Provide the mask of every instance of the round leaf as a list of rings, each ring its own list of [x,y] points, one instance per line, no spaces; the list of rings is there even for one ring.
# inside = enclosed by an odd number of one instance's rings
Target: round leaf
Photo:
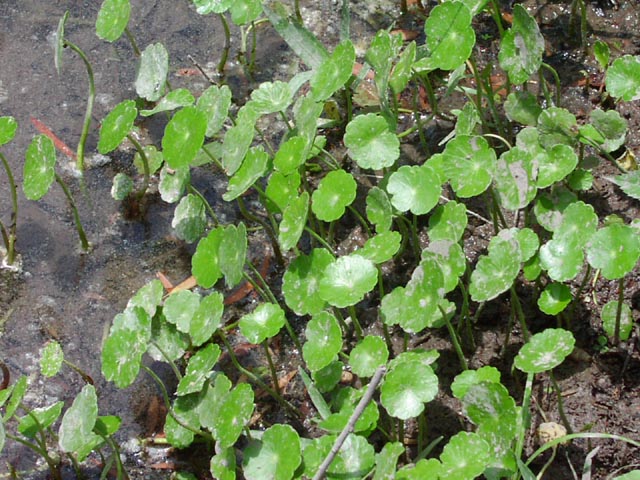
[[[481,256],[471,276],[471,283],[469,287],[469,292],[473,300],[478,302],[491,300],[510,288],[514,281],[520,269],[519,249],[514,242],[495,237],[495,239],[488,255]]]
[[[400,249],[402,237],[399,232],[391,231],[385,231],[387,232],[382,232],[370,238],[361,249],[357,250],[357,254],[372,261],[377,264],[383,263],[391,259]]]
[[[196,354],[189,358],[184,376],[181,378],[176,390],[176,395],[181,396],[196,392],[200,392],[211,373],[213,367],[219,358],[221,351],[219,346],[215,344],[209,343],[205,348],[198,350]]]
[[[468,8],[460,1],[443,3],[433,8],[425,24],[426,43],[431,55],[429,59],[429,64],[432,69],[453,70],[463,64],[469,57],[475,42],[475,34],[471,25],[472,15]]]
[[[452,187],[460,197],[466,198],[478,195],[486,190],[491,182],[496,163],[496,154],[483,137],[458,135],[447,144],[442,158],[444,170],[449,178]]]
[[[112,186],[110,193],[113,199],[120,201],[125,200],[128,196],[133,190],[134,186],[133,179],[128,175],[122,172],[119,172],[114,176]]]
[[[220,227],[210,231],[207,237],[201,239],[192,258],[192,273],[201,287],[206,288],[211,288],[222,275],[219,264],[218,254],[219,246],[223,236],[223,231]]]
[[[136,93],[141,97],[153,102],[159,99],[163,95],[169,67],[168,53],[163,44],[159,43],[149,45],[142,53],[140,60],[140,65],[135,83]]]
[[[301,462],[301,444],[298,434],[291,426],[283,424],[276,424],[267,429],[264,433],[260,441],[251,442],[244,451],[244,464],[243,473],[248,480],[262,480],[267,478],[275,480],[290,480]]]
[[[309,194],[305,190],[298,198],[292,199],[284,211],[281,223],[280,222],[278,241],[281,246],[282,250],[288,250],[296,246],[305,226],[308,212]]]
[[[181,199],[174,212],[174,216],[172,222],[172,226],[175,230],[177,237],[189,243],[194,242],[200,238],[204,232],[206,225],[206,220],[205,207],[203,201],[197,196],[193,194],[189,194]]]
[[[233,23],[237,25],[244,25],[257,19],[262,12],[262,6],[260,0],[234,0],[230,6],[230,11]]]
[[[640,99],[640,57],[628,55],[624,55],[614,61],[608,69],[606,75],[605,82],[608,92],[614,97],[629,101]]]
[[[377,283],[378,277],[378,272],[373,262],[358,255],[339,257],[337,260],[326,267],[320,281],[319,290],[319,296],[330,304],[341,308],[354,305],[363,299],[365,294],[372,290]]]
[[[437,204],[441,191],[438,174],[428,165],[422,166],[402,166],[390,176],[387,189],[391,196],[391,202],[394,207],[402,212],[409,210],[416,215],[420,215],[428,213]]]
[[[235,199],[247,191],[266,171],[269,159],[269,155],[260,147],[250,149],[240,167],[229,181],[228,189],[223,195],[224,201],[230,201]]]
[[[540,248],[539,257],[541,267],[547,270],[550,278],[556,281],[561,282],[567,281],[573,279],[581,270],[584,258],[582,247],[569,237],[559,237],[551,240],[545,244]]]
[[[254,409],[254,396],[252,388],[249,384],[243,383],[236,386],[232,391],[227,394],[219,405],[215,412],[212,412],[214,416],[213,420],[214,424],[213,433],[219,447],[224,448],[232,446],[237,440],[251,417]]]
[[[296,171],[305,161],[305,151],[307,144],[306,139],[298,135],[290,138],[284,143],[280,147],[274,158],[273,162],[274,168],[283,174],[288,175]]]
[[[556,315],[563,311],[572,299],[571,291],[567,285],[559,283],[552,283],[547,285],[538,300],[538,305],[541,311],[549,315]]]
[[[342,333],[339,323],[333,315],[327,312],[320,312],[309,321],[305,330],[306,343],[303,346],[303,357],[310,371],[314,372],[325,367],[335,360],[338,353],[342,347]]]
[[[200,295],[189,290],[179,290],[167,297],[164,304],[163,313],[168,321],[176,326],[181,332],[188,333],[190,329],[190,323],[200,304]]]
[[[348,154],[361,168],[376,169],[391,167],[399,157],[399,141],[396,135],[390,131],[386,120],[379,115],[371,113],[357,116],[347,125],[344,137],[344,142],[348,149]]]
[[[0,145],[4,145],[13,139],[15,135],[18,125],[14,117],[8,116],[2,116],[0,119]]]
[[[515,367],[526,373],[538,373],[550,370],[561,364],[564,360],[573,350],[575,344],[575,340],[571,332],[563,329],[547,329],[542,332],[534,335],[530,339],[520,350],[514,362]]]
[[[258,344],[269,338],[275,336],[286,323],[284,311],[276,304],[264,303],[257,307],[253,312],[242,317],[239,322],[240,331],[251,343]]]
[[[619,224],[612,224],[597,231],[591,238],[587,247],[587,259],[589,263],[593,268],[600,269],[603,276],[611,280],[618,279],[624,276],[634,268],[640,257],[640,235],[630,226]]]
[[[387,346],[383,339],[377,336],[368,335],[361,340],[353,349],[350,354],[349,360],[353,373],[361,377],[371,377],[379,366],[387,363],[389,353]]]
[[[380,400],[382,404],[391,416],[404,420],[418,416],[424,409],[424,403],[429,402],[434,399],[438,391],[438,378],[430,367],[418,361],[408,361],[399,364],[386,374],[384,382],[380,388],[381,393]]]
[[[160,172],[160,181],[158,187],[162,200],[168,203],[175,203],[181,198],[190,180],[190,169],[187,167],[183,167],[176,169],[171,169],[165,164]]]
[[[104,40],[111,42],[115,41],[121,36],[125,29],[129,20],[130,10],[131,9],[129,0],[104,0],[101,7],[96,20],[96,32],[97,36]]]
[[[463,399],[470,387],[481,382],[487,382],[500,383],[500,372],[497,368],[490,366],[484,366],[477,370],[466,370],[456,376],[451,386],[451,389],[454,396],[459,399]]]
[[[150,116],[160,112],[172,111],[178,108],[193,105],[195,99],[189,90],[184,88],[180,88],[171,91],[162,98],[153,109],[144,109],[140,111],[141,116]]]
[[[537,188],[545,188],[563,179],[574,170],[578,163],[578,158],[574,150],[570,146],[563,144],[558,144],[546,150],[547,154],[539,156],[539,166],[537,182]]]
[[[204,113],[207,120],[206,136],[211,137],[217,133],[222,127],[227,117],[231,102],[232,93],[228,86],[224,85],[220,87],[212,85],[203,92],[198,99],[197,104],[197,108]]]
[[[458,242],[461,238],[466,228],[468,220],[467,217],[467,210],[465,204],[450,201],[445,204],[437,207],[429,218],[429,226],[428,233],[430,241],[447,240],[454,242]]]
[[[538,71],[542,63],[542,57],[544,53],[545,43],[536,21],[522,5],[515,5],[513,9],[513,20],[512,27],[505,34],[501,44],[501,49],[498,56],[501,67],[508,72],[509,78],[514,84],[521,84],[527,81],[531,75]]]
[[[378,232],[389,230],[391,228],[392,220],[392,206],[387,194],[385,191],[378,187],[373,187],[368,192],[366,200],[366,209],[367,217],[371,223],[375,224]]]
[[[60,370],[64,357],[64,355],[59,343],[53,340],[46,344],[41,353],[40,366],[42,374],[47,377],[51,377],[57,374]]]
[[[320,182],[317,189],[312,193],[312,210],[318,219],[329,222],[339,219],[344,213],[346,206],[350,205],[355,198],[357,185],[352,175],[343,170],[335,170],[328,173]]]
[[[491,460],[491,448],[487,442],[476,433],[468,432],[460,432],[449,439],[440,456],[442,467],[440,478],[445,478],[449,480],[463,480],[472,479],[482,474]]]
[[[345,84],[352,74],[352,70],[355,59],[355,50],[353,45],[350,41],[346,41],[339,44],[329,58],[325,60],[315,69],[315,73],[310,82],[312,93],[312,97],[317,102],[321,102],[327,99]]]
[[[47,193],[55,177],[55,173],[56,153],[53,141],[44,135],[37,135],[32,141],[27,149],[24,167],[23,184],[23,191],[27,199],[32,200],[38,200]]]
[[[226,284],[230,288],[236,286],[241,280],[243,276],[243,269],[246,261],[247,241],[246,226],[241,222],[237,227],[234,225],[229,225],[224,228],[218,251],[218,260],[221,271],[224,275]]]
[[[283,277],[282,291],[288,306],[298,315],[302,315],[309,314],[313,315],[319,313],[327,303],[318,295],[319,282],[322,277],[322,273],[329,264],[333,262],[333,256],[326,249],[313,249],[308,256],[303,254],[295,258],[289,265]]]
[[[203,145],[207,126],[207,119],[204,113],[194,106],[189,106],[182,109],[175,114],[166,126],[162,142],[162,146],[165,160],[171,168],[176,169],[183,167],[187,167],[194,159],[197,153]]]
[[[251,93],[251,98],[250,103],[251,107],[256,113],[260,115],[283,111],[285,111],[292,101],[292,93],[289,84],[279,81],[274,82],[263,82],[259,87]]]
[[[58,442],[62,451],[70,453],[78,451],[94,439],[95,435],[93,429],[96,422],[98,410],[97,400],[97,396],[93,385],[85,385],[76,397],[71,405],[62,418],[58,434],[59,439]]]
[[[534,181],[534,162],[531,155],[517,147],[515,147],[501,155],[497,163],[494,180],[496,189],[501,205],[510,211],[515,211],[525,207],[533,200],[537,192],[536,185]]]

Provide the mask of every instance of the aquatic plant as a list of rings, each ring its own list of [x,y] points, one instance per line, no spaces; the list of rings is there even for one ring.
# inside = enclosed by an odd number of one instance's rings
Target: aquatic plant
[[[11,203],[11,222],[7,228],[4,223],[0,220],[0,229],[5,247],[5,251],[0,253],[1,267],[10,269],[19,268],[16,264],[18,261],[15,245],[17,234],[18,200],[17,202],[17,188],[15,180],[9,164],[5,156],[0,151],[0,158],[9,183]],[[4,116],[0,118],[0,146],[9,142],[14,138],[18,125],[15,119],[9,116]]]

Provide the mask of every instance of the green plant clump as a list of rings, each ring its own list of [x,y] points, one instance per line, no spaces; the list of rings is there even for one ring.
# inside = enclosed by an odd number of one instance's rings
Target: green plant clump
[[[385,30],[376,33],[362,59],[364,73],[355,76],[356,50],[348,35],[349,1],[342,2],[342,41],[330,52],[279,2],[192,0],[199,15],[216,14],[226,27],[228,18],[241,29],[246,67],[254,67],[245,42],[257,23],[267,19],[309,68],[289,80],[260,83],[243,106],[234,106],[229,86],[214,83],[198,96],[168,84],[169,54],[161,42],[146,46],[140,54],[135,93],[155,107],[142,111],[135,100],[123,100],[103,120],[98,147],[103,154],[116,149],[131,134],[139,115],[168,118],[160,145],[136,145],[136,163],[146,178],[139,190],[123,173],[114,178],[112,194],[119,201],[131,194],[144,196],[151,175],[159,174],[162,200],[176,205],[172,225],[178,238],[195,245],[191,271],[198,288],[165,293],[158,279],[143,285],[113,321],[102,350],[102,375],[121,389],[130,386],[142,370],[153,377],[163,391],[168,413],[164,429],[168,443],[180,450],[204,441],[214,479],[395,478],[411,479],[535,478],[532,463],[544,452],[574,438],[611,438],[638,446],[637,441],[604,433],[584,433],[566,417],[553,371],[574,349],[572,312],[586,282],[596,275],[619,282],[619,299],[602,307],[603,328],[613,346],[630,337],[633,322],[623,279],[636,268],[640,257],[640,222],[604,221],[581,193],[590,189],[595,157],[621,169],[611,180],[632,198],[640,198],[637,171],[626,169],[611,155],[625,143],[628,123],[614,110],[594,110],[583,123],[561,105],[559,76],[544,60],[544,39],[535,18],[517,3],[513,8],[513,23],[506,29],[499,15],[499,2],[486,0],[446,0],[429,10],[424,23],[425,43],[409,42]],[[474,333],[484,307],[507,297],[511,310],[503,328],[510,334],[516,320],[524,342],[513,361],[514,376],[526,386],[517,398],[508,390],[495,367],[468,368],[475,350]],[[445,329],[459,361],[459,372],[450,387],[470,428],[428,444],[430,403],[443,391],[436,350],[411,348],[413,339],[435,329]],[[63,418],[58,434],[60,448],[79,462],[118,427],[96,416],[95,388],[84,387]],[[529,457],[523,452],[531,427],[531,397],[535,378],[544,374],[558,392],[558,413],[568,434],[552,439]],[[611,61],[600,43],[595,53],[605,72],[605,89],[615,102],[640,99],[640,58],[626,55]],[[215,169],[229,178],[222,200],[237,203],[243,221],[221,224],[212,205],[189,181],[196,169]],[[492,65],[482,66],[477,56],[474,18],[497,21],[498,66],[508,81],[497,89],[491,81]],[[308,415],[301,412],[298,398],[289,394],[273,350],[276,337],[298,356],[293,360],[313,409]],[[129,1],[105,0],[96,25],[100,37],[112,42],[127,32]],[[244,284],[250,284],[260,299],[235,322],[225,324],[225,290]],[[35,439],[54,422],[61,409],[55,404],[22,417],[19,425]],[[430,151],[422,125],[440,117],[456,122],[438,153]],[[485,225],[490,234],[473,264],[465,240],[470,220]],[[267,238],[276,274],[260,273],[248,254],[259,247],[258,237]],[[179,381],[172,393],[144,363],[145,355],[170,365]],[[38,172],[52,176],[51,145],[37,137],[27,156],[40,159]],[[265,357],[265,369],[249,369],[237,356],[237,342],[259,349]],[[430,115],[400,103],[400,96],[411,98],[421,89],[429,95]],[[266,404],[276,404],[290,423],[254,422]],[[377,91],[365,107],[359,103],[367,70]],[[402,142],[414,142],[421,154],[416,162],[400,155]],[[357,229],[364,238],[359,248],[344,248],[342,241]],[[532,287],[535,302],[525,308],[518,288],[525,283]],[[524,314],[556,317],[552,328],[542,328]],[[48,184],[32,182],[29,197],[45,194]],[[456,98],[462,108],[447,113],[438,106]],[[284,133],[273,135],[262,128],[280,121]],[[18,383],[4,400],[17,407]],[[403,132],[400,119],[409,113],[416,121]],[[346,370],[359,379],[350,386],[340,382]],[[409,426],[415,433],[417,449],[406,443]],[[327,105],[338,106],[337,114],[326,119]],[[311,420],[314,435],[298,426]],[[240,372],[249,383],[232,381]]]

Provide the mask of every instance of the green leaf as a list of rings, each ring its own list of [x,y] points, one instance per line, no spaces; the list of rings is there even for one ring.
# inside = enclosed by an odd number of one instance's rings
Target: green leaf
[[[333,257],[330,252],[325,249],[313,249],[308,256],[300,253],[289,265],[283,276],[283,281],[282,290],[287,306],[293,310],[296,314],[301,316],[306,314],[315,315],[324,309],[326,303],[318,294],[319,283],[322,277],[322,273],[329,264],[333,262]]]
[[[471,282],[469,288],[469,292],[473,300],[479,302],[490,300],[496,297],[507,290],[511,287],[520,269],[520,260],[519,249],[516,242],[505,240],[499,237],[494,237],[490,243],[489,254],[481,256],[477,263],[475,270],[471,273]]]
[[[127,26],[129,19],[131,6],[129,0],[104,0],[98,14],[96,22],[96,33],[98,37],[109,42],[113,42],[121,36]]]
[[[200,240],[191,261],[192,265],[192,273],[201,287],[206,288],[211,288],[222,276],[219,259],[219,249],[224,233],[223,228],[216,228],[210,231],[208,235]]]
[[[357,250],[357,254],[372,261],[377,264],[383,263],[392,259],[395,254],[399,251],[401,245],[402,237],[397,231],[384,231],[368,239],[363,248]]]
[[[53,142],[45,134],[35,136],[27,149],[23,175],[23,191],[27,199],[32,200],[38,200],[44,196],[48,191],[55,177],[55,172],[56,154]]]
[[[262,480],[266,479],[281,480],[290,480],[301,463],[301,443],[298,434],[291,426],[283,424],[276,424],[267,429],[260,440],[254,440],[244,449],[243,472],[247,480]]]
[[[301,178],[299,173],[295,172],[285,175],[280,172],[276,171],[271,174],[265,193],[267,197],[267,207],[270,211],[278,213],[283,212],[289,204],[292,199],[297,198],[298,192],[301,182]]]
[[[640,200],[640,170],[635,170],[617,176],[612,178],[610,177],[605,177],[614,183],[619,186],[622,191],[631,197],[637,200]]]
[[[640,257],[640,236],[631,226],[620,224],[612,224],[599,230],[591,237],[587,246],[587,259],[589,263],[593,268],[600,269],[602,275],[607,279],[612,280],[621,278],[633,270]]]
[[[366,209],[367,217],[371,223],[375,224],[378,232],[390,230],[392,222],[392,206],[387,194],[384,190],[376,186],[371,188],[367,194],[366,203]]]
[[[111,197],[115,200],[122,201],[126,199],[133,190],[134,186],[133,179],[125,173],[119,172],[114,176],[111,191],[110,190]]]
[[[197,196],[193,194],[189,194],[181,199],[174,212],[174,216],[172,220],[172,226],[174,229],[177,237],[189,243],[193,243],[201,237],[207,224],[205,210],[205,206],[202,200]]]
[[[395,476],[397,468],[397,462],[400,456],[404,453],[405,449],[402,443],[398,442],[387,442],[382,449],[376,456],[376,469],[372,480],[387,480],[396,478]]]
[[[181,378],[176,390],[176,395],[181,396],[201,391],[212,370],[220,355],[221,351],[218,345],[210,343],[205,348],[198,350],[196,354],[189,359],[184,376]]]
[[[227,117],[231,102],[232,93],[228,86],[224,85],[220,87],[213,85],[205,90],[199,97],[196,105],[199,110],[205,114],[207,122],[206,137],[213,137],[222,127]]]
[[[310,82],[312,96],[316,102],[321,102],[327,99],[339,89],[348,81],[352,74],[353,65],[355,61],[355,49],[351,41],[347,40],[337,45],[334,51],[329,58],[323,60],[321,64],[314,68],[315,73]]]
[[[243,107],[238,113],[235,125],[226,131],[223,143],[222,158],[222,163],[226,173],[230,176],[237,171],[250,147],[254,137],[254,130],[256,119],[255,115],[250,108]]]
[[[598,62],[602,71],[606,70],[609,64],[610,56],[610,49],[608,44],[601,40],[596,40],[593,46],[593,50],[594,56]]]
[[[278,112],[283,112],[288,108],[292,101],[293,96],[289,84],[281,81],[264,82],[256,89],[251,93],[250,106],[258,115],[261,115]]]
[[[109,335],[104,343],[102,351],[102,373],[107,380],[112,381],[120,388],[124,388],[130,385],[135,379],[139,371],[142,356],[147,349],[149,340],[151,336],[151,318],[143,308],[138,306],[134,306],[127,309],[122,313],[115,316]]]
[[[549,315],[556,315],[563,311],[572,300],[572,297],[570,289],[567,285],[555,282],[546,286],[539,298],[537,303],[541,311]]]
[[[484,472],[486,467],[491,460],[491,448],[486,441],[481,438],[478,434],[469,432],[460,432],[449,439],[440,456],[442,467],[440,478],[445,478],[449,480],[463,480],[472,479],[480,475]]]
[[[164,430],[167,440],[173,447],[180,448],[186,448],[194,441],[194,434],[193,430],[199,429],[198,406],[198,395],[187,395],[185,396],[177,397],[172,407],[173,413],[184,424],[188,425],[192,429],[187,429],[176,421],[173,415],[170,414],[166,416]]]
[[[488,188],[492,180],[496,162],[496,154],[483,137],[459,135],[448,143],[443,154],[444,170],[450,181],[452,187],[458,196],[465,198],[472,197],[480,194]]]
[[[181,332],[188,333],[191,322],[191,320],[200,306],[200,295],[190,290],[180,290],[168,296],[164,303],[164,307],[162,312],[168,321],[176,326]]]
[[[189,167],[182,167],[174,170],[165,164],[160,173],[160,181],[158,187],[162,200],[168,203],[175,203],[181,198],[190,180],[190,171]]]
[[[223,195],[223,199],[228,202],[237,198],[248,190],[266,171],[269,160],[269,155],[260,147],[255,147],[250,149],[239,169],[235,172],[234,176],[230,178],[227,190]]]
[[[27,438],[32,439],[40,432],[44,433],[45,429],[49,428],[59,417],[65,402],[60,401],[46,407],[32,409],[28,414],[21,418],[18,427],[18,431]]]
[[[540,143],[545,149],[549,149],[555,145],[562,144],[574,146],[579,132],[575,116],[566,109],[555,107],[550,107],[543,110],[538,119],[538,130]]]
[[[224,274],[227,287],[231,288],[237,285],[241,280],[243,276],[243,271],[246,260],[247,244],[246,226],[241,222],[237,227],[233,225],[229,225],[224,228],[218,251],[218,262],[222,273]]]
[[[416,417],[424,410],[424,404],[434,399],[438,391],[438,378],[431,368],[418,361],[413,360],[398,364],[386,374],[384,382],[380,388],[380,402],[391,416],[404,420]]]
[[[538,169],[537,188],[545,188],[563,179],[574,170],[578,163],[578,158],[574,150],[570,146],[563,144],[558,144],[546,150],[547,155],[542,155],[537,157],[539,161]]]
[[[67,20],[69,15],[68,9],[60,19],[58,24],[55,37],[54,58],[54,64],[58,75],[61,75],[63,53],[65,46],[65,24]]]
[[[338,411],[331,414],[325,419],[318,423],[318,427],[330,433],[340,433],[346,426],[355,409],[357,404],[365,392],[364,389],[357,390],[350,387],[339,389],[332,402],[333,408]],[[376,427],[379,416],[379,411],[376,402],[370,402],[366,406],[361,415],[357,420],[354,426],[353,432],[357,433],[364,432],[370,432]]]
[[[298,197],[291,200],[285,209],[279,227],[278,242],[284,252],[296,246],[301,236],[305,226],[308,212],[309,202],[309,194],[305,191]]]
[[[421,256],[422,260],[429,258],[436,262],[442,273],[444,280],[443,288],[445,293],[447,293],[454,290],[458,284],[458,279],[466,271],[466,260],[465,255],[460,245],[449,240],[438,240],[430,242],[427,248],[422,252]],[[435,323],[432,327],[436,327]]]
[[[448,240],[452,242],[458,242],[462,237],[468,222],[466,205],[462,203],[458,203],[454,201],[450,201],[445,204],[437,206],[429,218],[428,236],[431,242],[442,240]]]
[[[231,6],[235,0],[191,0],[196,7],[196,11],[201,15],[205,15],[211,13],[223,13],[228,10]]]
[[[257,344],[261,343],[265,340],[274,337],[286,323],[285,314],[283,310],[277,304],[265,303],[260,305],[251,313],[243,316],[239,322],[240,331],[247,339],[250,343]]]
[[[510,424],[514,434],[516,428],[518,411],[516,407],[515,401],[509,394],[506,388],[498,381],[481,381],[468,386],[463,399],[463,404],[465,413],[470,420],[476,425],[481,425],[492,420],[501,420]]]
[[[252,22],[258,18],[262,12],[262,8],[260,0],[235,0],[231,5],[229,11],[230,11],[232,20],[235,25],[243,25]]]
[[[343,170],[333,170],[328,173],[320,182],[317,188],[312,195],[312,210],[318,219],[329,222],[339,219],[344,213],[346,207],[352,203],[355,198],[357,186],[356,182],[350,174]]]
[[[626,101],[632,101],[640,99],[640,56],[623,55],[615,60],[607,70],[605,79],[605,83],[607,90],[614,98]]]
[[[175,325],[167,321],[166,317],[161,313],[152,318],[152,322],[151,333],[153,340],[147,351],[150,357],[157,361],[166,362],[179,360],[191,345],[191,343],[188,335],[179,331]]]
[[[540,248],[539,257],[541,267],[547,271],[550,278],[558,282],[564,282],[573,279],[580,271],[583,265],[584,257],[582,247],[576,243],[578,242],[570,237],[559,237],[549,241]]]
[[[439,177],[430,165],[414,166],[405,166],[400,167],[396,172],[391,174],[387,186],[387,190],[391,196],[391,202],[394,207],[402,212],[409,210],[416,215],[420,215],[425,214],[435,207],[438,202],[441,191],[441,186],[439,182]]]
[[[213,477],[219,480],[236,480],[236,458],[235,449],[232,447],[227,447],[229,448],[216,450],[218,452],[210,459],[210,472]]]
[[[514,361],[515,367],[526,373],[538,373],[550,370],[561,364],[564,360],[574,349],[575,340],[571,332],[561,329],[553,329],[549,328],[540,333],[533,335],[530,339],[520,350]]]
[[[354,305],[363,299],[366,293],[370,292],[374,288],[377,283],[378,277],[378,272],[373,262],[358,255],[353,255],[340,257],[335,261],[327,266],[320,281],[318,292],[321,298],[330,304],[342,308]]]
[[[194,106],[189,106],[181,109],[174,115],[165,128],[164,135],[162,139],[162,146],[165,160],[171,168],[176,169],[183,167],[187,167],[194,159],[198,151],[203,146],[207,125],[207,119],[204,113]]]
[[[135,83],[136,93],[141,97],[152,102],[157,101],[164,94],[169,65],[169,56],[167,51],[163,44],[159,43],[148,45],[141,54],[140,65]]]
[[[452,1],[438,5],[432,9],[424,27],[426,36],[426,44],[430,52],[429,65],[430,69],[453,70],[464,63],[469,57],[475,43],[475,34],[471,24],[472,16],[469,8],[460,1]]]
[[[299,167],[304,164],[305,158],[305,152],[307,145],[305,138],[298,136],[293,136],[280,146],[279,150],[275,155],[273,162],[274,168],[284,175],[288,175],[296,172]]]
[[[161,304],[164,291],[162,284],[158,279],[154,279],[139,289],[130,299],[127,304],[127,309],[133,309],[133,307],[138,306],[142,308],[146,311],[150,318],[155,315],[157,307]]]
[[[305,331],[306,342],[303,346],[303,357],[310,371],[315,372],[325,367],[335,360],[342,347],[342,332],[339,324],[336,318],[331,314],[327,312],[321,312],[316,315],[314,315],[307,325]]]
[[[145,145],[143,149],[147,159],[149,170],[149,174],[152,175],[156,173],[164,163],[164,157],[162,152],[157,150],[157,148],[153,145]],[[145,173],[143,161],[141,157],[140,152],[136,151],[134,155],[133,164],[140,175]]]
[[[0,119],[0,145],[4,145],[13,139],[15,135],[18,125],[14,117],[10,116],[2,116]]]
[[[367,335],[351,350],[349,360],[353,373],[361,377],[371,377],[379,366],[386,364],[389,354],[387,346],[383,339],[377,336]]]
[[[595,129],[595,135],[589,135],[589,140],[596,143],[600,148],[606,152],[612,152],[618,149],[624,144],[628,127],[627,121],[615,110],[604,111],[600,109],[594,109],[590,114],[590,125],[586,125],[580,129],[581,134],[584,135],[583,128],[588,127]]]
[[[561,223],[563,218],[562,212],[570,205],[576,202],[577,198],[575,194],[564,187],[555,188],[549,193],[544,193],[539,196],[534,206],[534,213],[539,224],[548,231],[555,231]]]
[[[537,121],[542,109],[538,102],[536,97],[530,92],[517,91],[509,94],[504,104],[505,112],[509,120],[517,122],[526,125],[533,126],[537,126]]]
[[[194,346],[199,346],[208,341],[219,327],[224,308],[223,303],[224,299],[221,293],[217,292],[213,292],[202,299],[199,306],[191,320],[189,330],[190,335]]]
[[[615,330],[618,307],[619,305],[617,301],[611,301],[603,306],[601,313],[601,317],[603,324],[603,328],[610,339],[613,339],[615,335]],[[629,339],[634,323],[632,312],[630,308],[627,304],[623,303],[621,307],[621,312],[619,326],[619,339],[625,341]]]
[[[554,232],[554,239],[565,238],[575,243],[580,246],[584,246],[596,230],[598,219],[593,207],[581,201],[575,201],[566,207],[562,214],[561,220]]]
[[[438,459],[431,458],[429,459],[421,459],[414,465],[406,465],[397,472],[395,478],[397,480],[416,480],[441,478],[439,476],[442,471],[442,466]]]
[[[96,422],[98,410],[97,400],[97,396],[93,385],[85,385],[65,413],[62,419],[58,433],[58,443],[62,451],[69,453],[76,452],[80,450],[88,443],[92,442],[96,436],[92,431]],[[81,461],[85,458],[77,458]]]
[[[398,60],[391,73],[389,80],[389,84],[394,94],[400,94],[407,86],[413,73],[412,70],[412,66],[415,60],[416,54],[416,45],[415,41],[413,41],[406,46],[400,55]]]
[[[381,116],[373,113],[359,115],[353,118],[346,127],[344,138],[345,145],[348,149],[347,153],[361,168],[372,169],[379,169],[391,167],[399,157],[400,151],[398,138],[390,129],[385,119]]]
[[[516,211],[526,206],[535,198],[537,191],[536,185],[534,181],[534,173],[535,165],[534,160],[531,155],[517,147],[514,147],[501,155],[497,162],[494,179],[497,194],[501,205],[505,208],[512,211]]]
[[[170,111],[179,108],[194,105],[195,99],[189,90],[184,88],[177,88],[179,89],[172,90],[161,99],[153,109],[145,109],[140,111],[141,116],[146,117],[162,112]]]
[[[502,40],[501,47],[498,57],[501,67],[507,71],[510,80],[515,84],[522,84],[541,67],[545,44],[536,21],[522,5],[515,5],[513,9],[513,21],[512,26],[505,34]]]
[[[487,382],[500,383],[500,372],[497,368],[490,366],[485,366],[475,370],[466,370],[456,376],[451,386],[451,390],[454,396],[459,399],[463,399],[470,387],[483,382]]]
[[[54,340],[50,340],[41,351],[40,366],[41,372],[44,376],[49,377],[55,376],[60,370],[64,359],[64,355],[59,343]]]
[[[18,378],[13,387],[10,398],[7,404],[4,417],[1,423],[9,421],[19,407],[24,397],[26,390],[28,386],[27,381],[27,377],[23,375]]]

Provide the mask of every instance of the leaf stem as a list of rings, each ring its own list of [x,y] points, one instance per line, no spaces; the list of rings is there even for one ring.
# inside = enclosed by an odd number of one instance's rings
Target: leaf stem
[[[463,370],[468,370],[468,364],[464,356],[459,340],[457,333],[453,327],[447,314],[440,304],[438,307],[442,315],[453,345],[460,362],[460,365]]]
[[[513,283],[510,289],[512,303],[515,308],[515,311],[520,324],[525,342],[528,342],[530,338],[530,333],[527,327],[525,318],[521,303],[514,286]]]
[[[564,405],[562,397],[562,392],[556,380],[552,370],[549,371],[549,376],[553,386],[556,393],[558,405],[558,411],[563,424],[569,434],[574,432],[566,416],[564,409]]]
[[[143,164],[144,176],[144,182],[142,187],[136,194],[136,198],[141,199],[144,195],[148,187],[150,178],[150,171],[149,162],[143,147],[135,138],[132,134],[127,134],[127,138],[134,146],[139,154]]]
[[[84,169],[84,160],[85,146],[91,122],[91,119],[95,97],[95,89],[93,69],[85,53],[77,46],[65,38],[64,43],[76,53],[77,53],[84,63],[88,75],[89,85],[89,89],[83,126],[77,148],[76,166],[82,175]]]
[[[2,162],[9,181],[12,206],[11,221],[8,232],[0,220],[0,228],[7,250],[7,264],[12,265],[15,259],[15,247],[17,224],[18,209],[17,194],[17,189],[15,181],[8,162],[3,154],[0,152],[0,159]]]
[[[278,395],[281,395],[277,374],[266,339],[262,343],[265,353],[269,367],[272,379],[273,386],[275,391]]]
[[[624,277],[621,277],[618,282],[618,299],[617,304],[615,324],[614,331],[614,345],[618,345],[620,341],[620,327],[622,311],[622,308],[624,300]]]
[[[228,57],[230,48],[230,42],[231,36],[229,26],[227,21],[223,13],[219,13],[218,16],[222,24],[225,37],[224,45],[222,51],[222,55],[218,64],[217,69],[219,75],[223,75]]]
[[[66,184],[57,172],[55,174],[55,179],[62,189],[70,204],[72,211],[76,227],[77,232],[81,242],[83,252],[88,252],[90,249],[90,245],[88,241],[80,219],[79,213],[76,205],[72,195]]]

